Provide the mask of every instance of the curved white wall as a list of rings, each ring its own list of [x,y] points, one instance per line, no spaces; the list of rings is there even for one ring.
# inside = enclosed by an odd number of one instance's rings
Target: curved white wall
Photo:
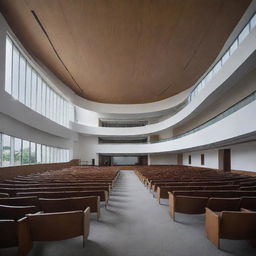
[[[98,144],[95,149],[96,153],[103,154],[130,154],[128,153],[139,154],[155,153],[164,152],[175,152],[194,148],[201,147],[211,144],[218,143],[256,132],[256,119],[254,118],[255,114],[256,105],[256,101],[253,102],[244,107],[221,120],[203,129],[196,132],[180,138],[168,141],[150,144]],[[248,125],[248,120],[250,120],[250,125]]]

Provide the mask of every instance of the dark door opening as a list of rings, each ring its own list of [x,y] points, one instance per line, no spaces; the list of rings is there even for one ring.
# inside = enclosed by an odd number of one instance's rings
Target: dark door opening
[[[224,149],[223,154],[223,170],[228,171],[232,170],[231,169],[231,150],[229,149]]]

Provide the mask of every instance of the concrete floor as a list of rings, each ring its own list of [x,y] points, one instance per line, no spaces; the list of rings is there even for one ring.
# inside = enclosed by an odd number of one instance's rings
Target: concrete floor
[[[204,215],[189,215],[177,214],[177,221],[173,222],[169,217],[167,205],[159,205],[153,197],[151,193],[147,190],[132,171],[122,171],[112,191],[108,207],[107,209],[102,208],[102,213],[101,220],[97,221],[92,216],[91,229],[89,237],[84,249],[82,246],[82,238],[80,237],[63,241],[51,242],[40,242],[34,243],[33,249],[28,256],[116,256],[189,256],[204,255],[211,256],[234,255],[249,256],[256,255],[256,249],[252,248],[247,241],[241,241],[221,240],[221,250],[218,250],[211,242],[207,240],[204,229]],[[0,250],[0,255],[16,255],[17,248]]]

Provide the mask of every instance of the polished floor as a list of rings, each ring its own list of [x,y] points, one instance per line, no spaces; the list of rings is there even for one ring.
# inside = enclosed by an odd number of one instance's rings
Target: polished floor
[[[82,245],[82,237],[56,242],[41,242],[34,243],[33,249],[28,256],[134,256],[191,256],[204,255],[211,256],[234,255],[249,256],[256,255],[256,249],[252,248],[247,241],[239,241],[221,240],[221,250],[218,250],[211,242],[207,240],[204,229],[204,215],[189,215],[177,214],[177,221],[173,222],[169,217],[167,205],[159,205],[148,190],[143,185],[132,171],[121,171],[118,179],[112,192],[107,209],[102,208],[102,213],[101,220],[97,221],[94,216],[91,225],[91,229],[88,241],[83,249]],[[0,255],[16,255],[17,248],[0,250]]]

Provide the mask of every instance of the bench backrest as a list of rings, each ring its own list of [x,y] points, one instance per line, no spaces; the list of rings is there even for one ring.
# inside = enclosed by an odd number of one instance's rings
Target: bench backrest
[[[220,237],[226,239],[237,239],[241,240],[246,239],[255,239],[256,237],[256,212],[249,212],[227,211],[223,211],[222,213],[221,211],[220,226]]]
[[[4,205],[0,205],[0,219],[10,219],[17,220],[25,216],[26,214],[33,213],[37,212],[38,208],[35,206],[14,206]]]
[[[112,184],[111,183],[101,182],[97,182],[83,183],[76,183],[72,182],[70,183],[30,183],[32,184],[24,183],[17,183],[19,184],[11,183],[0,183],[0,188],[6,188],[4,187],[15,188],[28,188],[51,187],[62,187],[60,186],[70,187],[79,186],[77,187],[84,186],[88,187],[101,186],[108,186]]]
[[[240,208],[244,208],[249,210],[256,211],[256,197],[242,197],[241,200]]]
[[[66,191],[89,191],[100,190],[104,190],[110,192],[110,190],[109,186],[94,186],[92,187],[45,187],[21,188],[0,188],[0,191],[4,192],[5,191],[12,196],[14,196],[18,193],[29,192],[39,192],[43,191],[48,192],[61,191],[65,192]]]
[[[40,192],[20,192],[16,194],[19,196],[37,196],[41,198],[61,198],[76,197],[95,196],[99,196],[101,201],[106,201],[107,199],[107,191],[77,191],[59,192],[46,192],[42,191]]]
[[[90,207],[91,212],[97,212],[98,210],[98,197],[96,196],[92,196],[90,197],[80,197],[68,198],[48,199],[40,198],[39,200],[42,211],[46,213],[56,212],[75,211],[80,210],[84,211],[87,207]]]
[[[241,190],[247,190],[245,191],[250,190],[256,190],[256,186],[243,186],[245,187],[240,187]]]
[[[160,186],[161,191],[162,190],[172,191],[185,190],[183,191],[190,190],[234,190],[239,188],[239,186],[237,185],[225,185],[221,186],[220,185],[216,186]]]
[[[240,209],[240,205],[241,199],[239,198],[209,198],[208,202],[207,203],[206,207],[212,210],[213,211],[219,212],[224,210],[227,211],[239,211]]]
[[[175,207],[175,212],[177,212],[189,214],[200,214],[205,212],[205,207],[208,201],[208,197],[201,197],[183,196],[178,196],[176,197],[175,198],[175,203],[174,201]]]
[[[205,191],[173,191],[173,193],[176,197],[177,195],[190,196],[195,196],[212,197],[224,197],[228,198],[232,197],[251,196],[256,196],[256,191],[250,191],[232,190],[227,191],[225,190],[209,190]]]
[[[4,198],[9,197],[9,194],[7,193],[0,193],[0,198]]]
[[[32,214],[27,215],[28,220],[32,239],[32,241],[48,241],[61,240],[79,236],[83,234],[83,215],[84,217],[83,211],[74,211],[68,212],[39,214],[31,215]]]
[[[7,219],[3,220],[0,220],[1,239],[0,240],[0,248],[6,248],[16,246],[18,245],[17,230],[17,224],[15,220]]]
[[[30,196],[32,197],[16,197],[0,198],[0,204],[14,206],[18,206],[16,205],[23,206],[31,206],[31,205],[39,207],[38,208],[38,212],[40,209],[40,207],[38,197],[34,196]]]

